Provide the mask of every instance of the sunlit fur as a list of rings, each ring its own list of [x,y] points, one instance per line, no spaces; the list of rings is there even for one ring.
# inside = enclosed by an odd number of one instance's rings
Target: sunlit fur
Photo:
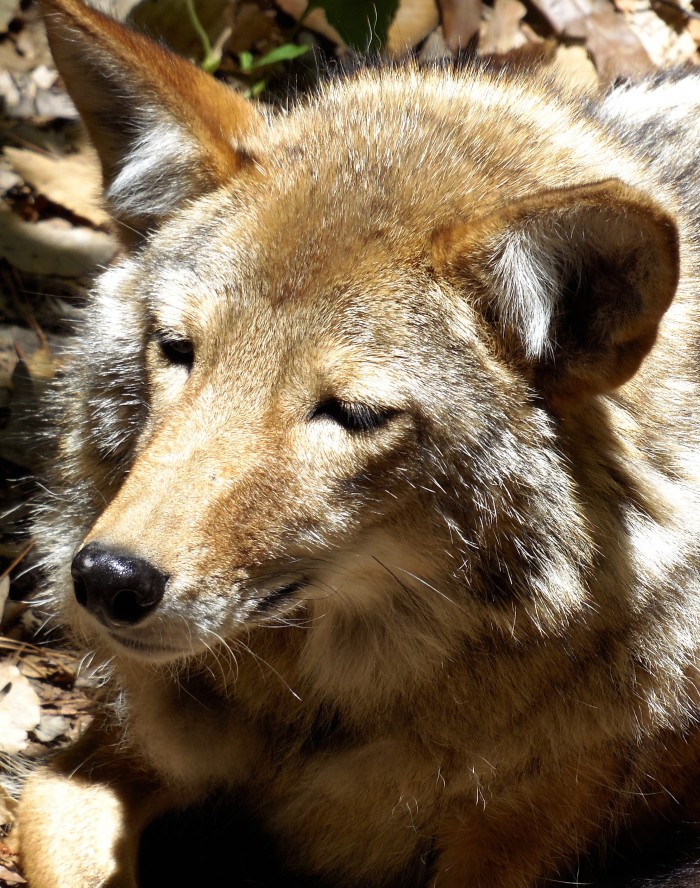
[[[72,0],[45,0],[53,50],[102,157],[107,198],[130,248],[97,282],[65,376],[54,392],[55,446],[35,533],[56,607],[86,646],[114,665],[113,688],[87,739],[28,784],[21,811],[25,863],[33,888],[134,885],[134,845],[147,819],[224,787],[276,838],[289,871],[315,874],[332,886],[438,886],[442,888],[527,888],[576,871],[578,856],[600,853],[619,828],[660,816],[689,818],[697,770],[700,494],[697,401],[697,175],[683,175],[681,163],[698,168],[698,76],[672,75],[596,98],[571,93],[542,75],[402,68],[369,71],[334,81],[285,115],[257,111],[213,82]],[[164,600],[146,621],[111,634],[76,603],[70,580],[70,558],[89,540],[131,551],[170,576]],[[348,430],[324,402],[371,407],[375,428]],[[169,363],[158,342],[165,336],[194,343],[193,369]],[[130,126],[108,133],[109,110]]]

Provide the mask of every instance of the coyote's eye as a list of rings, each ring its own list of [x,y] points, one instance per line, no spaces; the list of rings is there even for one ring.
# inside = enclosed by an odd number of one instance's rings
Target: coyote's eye
[[[312,412],[310,418],[315,419],[325,418],[333,421],[349,432],[373,431],[386,423],[400,411],[395,409],[375,407],[360,403],[352,403],[333,398],[329,398],[319,403]]]
[[[155,335],[155,339],[159,346],[162,355],[168,363],[179,366],[183,366],[189,371],[192,367],[194,360],[194,347],[192,341],[185,339],[180,339],[171,334],[159,331]]]

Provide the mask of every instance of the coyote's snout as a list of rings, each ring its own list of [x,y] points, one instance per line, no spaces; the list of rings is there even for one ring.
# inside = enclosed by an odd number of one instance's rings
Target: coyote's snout
[[[75,0],[43,0],[53,53],[101,157],[106,198],[125,241],[125,254],[100,277],[76,338],[74,364],[52,396],[58,434],[46,502],[36,517],[36,534],[57,606],[79,639],[113,665],[111,691],[81,743],[30,779],[21,804],[24,860],[33,888],[134,888],[140,833],[158,815],[222,792],[276,844],[282,876],[335,887],[530,888],[601,872],[623,828],[635,836],[664,819],[697,821],[700,616],[697,219],[700,118],[698,75],[674,72],[593,98],[569,92],[546,75],[417,68],[366,71],[336,80],[284,115],[253,105],[183,61]]]

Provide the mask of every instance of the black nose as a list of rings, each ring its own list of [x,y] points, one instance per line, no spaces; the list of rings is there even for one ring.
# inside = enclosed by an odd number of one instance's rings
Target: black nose
[[[169,578],[148,562],[127,552],[112,549],[97,542],[91,542],[77,552],[73,560],[71,572],[77,601],[106,625],[134,625],[154,610],[163,597],[166,584]]]

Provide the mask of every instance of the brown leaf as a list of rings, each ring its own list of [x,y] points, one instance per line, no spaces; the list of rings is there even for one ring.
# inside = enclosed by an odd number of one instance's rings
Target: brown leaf
[[[400,55],[415,47],[431,33],[439,24],[439,13],[436,0],[402,0],[392,23],[389,28],[387,40],[387,50],[392,55]]]
[[[520,23],[527,11],[526,7],[517,0],[495,0],[493,11],[482,32],[479,45],[479,49],[482,54],[505,54],[524,45],[527,41],[520,28]]]
[[[0,388],[12,389],[17,387],[18,373],[22,379],[30,378],[40,383],[53,378],[58,365],[57,359],[40,332],[13,325],[1,325],[0,330]],[[21,368],[17,366],[21,360]]]
[[[22,876],[15,872],[10,870],[4,866],[0,864],[0,881],[10,885],[24,885],[28,883]]]
[[[655,67],[639,39],[622,16],[609,9],[605,9],[568,24],[564,30],[567,36],[584,40],[599,73],[606,80],[612,80],[620,76],[637,76],[651,72]]]
[[[202,60],[204,53],[202,43],[188,12],[185,0],[143,0],[129,11],[127,22],[141,31],[145,31],[153,36],[162,38],[169,47],[197,62]],[[216,44],[227,36],[231,23],[230,19],[231,5],[230,0],[194,0],[197,16],[212,45]]]
[[[4,786],[0,785],[0,827],[7,827],[14,824],[16,818],[17,802],[7,791]]]
[[[620,12],[624,14],[635,11],[640,5],[640,0],[614,0],[614,7]],[[641,0],[645,8],[649,8],[648,4],[645,0]]]
[[[687,27],[678,30],[660,17],[640,0],[637,1],[636,8],[628,10],[625,19],[630,28],[640,41],[654,64],[661,67],[683,64],[692,58],[697,49],[690,28],[694,20],[687,21]]]
[[[9,24],[19,11],[19,0],[0,0],[0,32],[6,32]]]
[[[97,226],[106,225],[110,220],[109,216],[99,205],[99,194],[101,186],[101,177],[99,165],[95,154],[87,151],[64,157],[51,156],[30,150],[7,147],[3,152],[14,168],[33,189],[53,202]]]
[[[596,89],[600,81],[596,70],[584,46],[558,46],[553,64],[555,68],[560,72],[565,82],[583,89]]]
[[[237,55],[245,51],[265,53],[280,42],[281,36],[272,11],[262,9],[255,3],[242,3],[236,7],[232,32],[226,44],[226,52]],[[303,0],[300,6],[305,7],[307,0]],[[296,17],[296,13],[289,13]]]
[[[4,610],[10,591],[10,579],[9,575],[0,576],[0,622],[2,621],[2,617]]]
[[[48,744],[67,733],[68,729],[68,723],[65,717],[58,715],[42,714],[39,725],[34,729],[33,734],[40,742]]]
[[[116,243],[108,234],[85,227],[73,226],[64,220],[53,219],[27,224],[10,212],[0,209],[0,256],[22,271],[37,274],[71,278],[77,278],[94,273],[97,267],[106,264],[116,253]]]
[[[57,117],[72,119],[77,118],[78,114],[73,104],[63,89],[56,87],[45,89],[36,82],[31,74],[18,71],[14,73],[9,69],[5,70],[0,66],[0,95],[3,99],[5,115],[12,118]]]
[[[39,346],[38,336],[32,331],[17,327],[17,326],[4,325],[0,329],[0,388],[12,389],[12,378],[18,359],[15,343],[18,338],[30,348],[35,348]]]
[[[700,20],[693,18],[691,18],[688,23],[688,32],[696,45],[700,45]]]
[[[39,348],[25,359],[25,364],[32,380],[41,383],[49,381],[54,378],[58,364],[55,356],[49,347],[45,345]]]
[[[452,52],[456,52],[467,47],[472,38],[478,33],[480,26],[482,5],[480,0],[438,0],[445,39]]]
[[[598,11],[609,10],[609,4],[604,0],[532,0],[533,4],[546,18],[554,30],[559,34],[563,33],[568,27],[580,19],[591,15]]]
[[[345,46],[344,42],[341,36],[333,26],[329,24],[324,10],[320,8],[316,8],[304,17],[304,27],[315,31],[340,46]],[[299,20],[304,13],[308,5],[307,0],[276,0],[277,5],[287,14]]]

